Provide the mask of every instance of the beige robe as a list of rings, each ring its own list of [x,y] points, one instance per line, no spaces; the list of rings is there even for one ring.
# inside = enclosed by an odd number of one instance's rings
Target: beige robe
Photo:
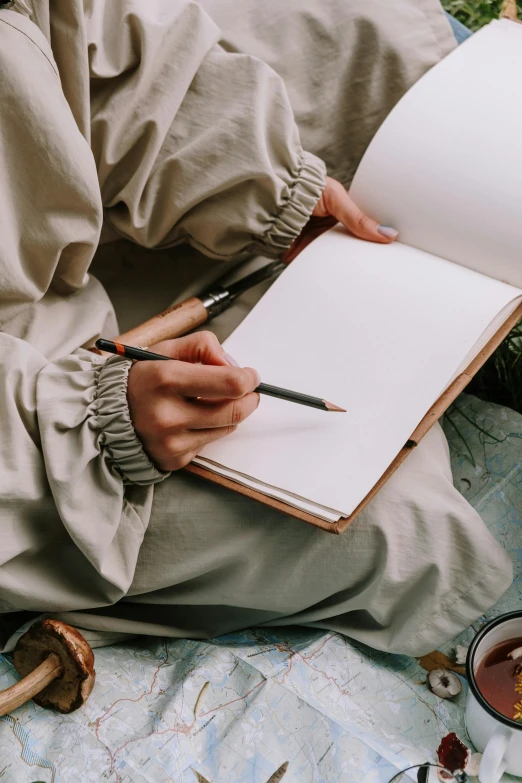
[[[440,427],[435,428],[346,534],[339,539],[180,472],[168,477],[150,462],[134,432],[126,403],[127,361],[100,359],[84,349],[98,336],[118,333],[111,299],[129,322],[138,323],[164,298],[180,297],[239,260],[254,256],[277,257],[303,229],[323,188],[326,170],[348,185],[361,155],[383,118],[408,87],[456,45],[437,0],[295,0],[285,3],[224,0],[54,0],[20,0],[0,13],[0,419],[0,612],[49,612],[89,629],[203,638],[255,624],[303,623],[338,630],[377,648],[415,654],[430,651],[474,620],[499,597],[511,581],[511,562],[452,484],[447,446]],[[95,266],[110,295],[89,272],[104,223],[104,238],[127,238],[126,251],[108,246],[99,251]],[[246,299],[220,322],[222,334],[242,315]],[[163,250],[160,254],[138,250],[135,245]]]

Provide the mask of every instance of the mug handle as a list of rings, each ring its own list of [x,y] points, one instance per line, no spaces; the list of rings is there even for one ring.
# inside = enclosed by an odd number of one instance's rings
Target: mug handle
[[[480,783],[499,783],[506,768],[506,763],[504,757],[512,735],[511,730],[505,726],[499,726],[488,742],[481,761],[479,773],[479,779]]]

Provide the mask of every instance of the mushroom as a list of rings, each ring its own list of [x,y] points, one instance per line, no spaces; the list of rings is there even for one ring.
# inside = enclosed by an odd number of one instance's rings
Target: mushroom
[[[457,675],[445,669],[440,668],[431,670],[428,676],[428,683],[431,691],[437,696],[443,699],[449,699],[459,694],[462,689],[461,681]]]
[[[508,653],[508,657],[509,657],[513,660],[518,660],[516,659],[522,658],[522,646],[515,649]]]
[[[91,692],[95,682],[94,656],[90,646],[78,631],[65,623],[49,619],[36,622],[19,640],[13,654],[14,666],[23,679],[11,687],[0,693],[0,716],[6,714],[31,699],[44,708],[54,709],[62,713],[70,713],[84,704]]]

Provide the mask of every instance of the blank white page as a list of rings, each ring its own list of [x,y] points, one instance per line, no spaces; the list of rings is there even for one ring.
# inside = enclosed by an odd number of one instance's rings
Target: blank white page
[[[425,75],[398,104],[378,131],[357,171],[351,190],[353,199],[374,218],[399,230],[401,241],[522,288],[522,103],[520,83],[522,72],[522,26],[509,21],[492,23],[474,35]]]
[[[257,411],[230,436],[204,448],[199,456],[344,515],[350,514],[382,475],[497,314],[520,295],[522,291],[402,244],[378,245],[354,239],[337,227],[316,240],[289,266],[224,345],[226,349],[241,365],[256,367],[265,382],[327,399],[347,409],[347,413],[330,413],[263,396]]]

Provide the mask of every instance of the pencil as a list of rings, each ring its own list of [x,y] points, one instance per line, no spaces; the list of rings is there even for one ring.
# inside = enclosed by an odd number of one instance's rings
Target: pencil
[[[346,410],[326,400],[264,383],[260,383],[258,387],[254,390],[258,393],[295,403],[311,407],[329,412],[346,412]],[[172,358],[161,354],[154,353],[144,349],[125,345],[112,341],[101,338],[96,341],[95,345],[99,350],[118,355],[137,361],[152,360],[172,360]]]

